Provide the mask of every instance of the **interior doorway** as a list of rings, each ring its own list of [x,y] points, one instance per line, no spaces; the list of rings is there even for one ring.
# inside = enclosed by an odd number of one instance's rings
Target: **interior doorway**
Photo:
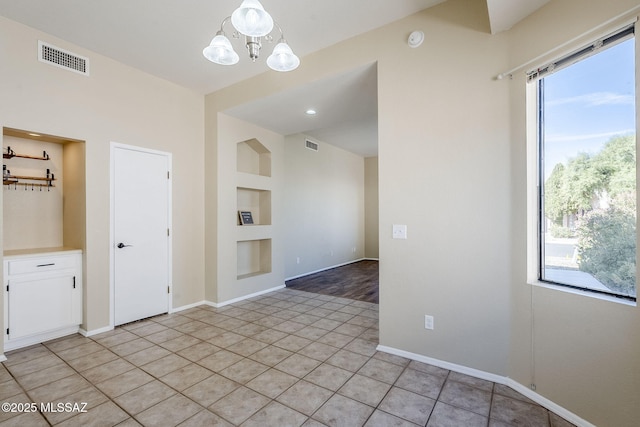
[[[379,304],[379,266],[377,260],[362,260],[353,263],[315,273],[294,279],[288,280],[285,283],[287,288],[326,295]]]
[[[378,171],[378,141],[377,64],[373,62],[357,66],[350,70],[281,91],[226,110],[225,114],[284,136],[283,167],[275,170],[285,175],[282,193],[284,210],[276,217],[286,225],[282,232],[282,257],[286,282],[358,261],[379,260]],[[317,114],[302,115],[311,107]]]
[[[111,150],[112,168],[111,172],[112,196],[111,240],[112,278],[112,324],[115,326],[168,312],[170,308],[171,286],[171,154],[127,145],[112,143]]]

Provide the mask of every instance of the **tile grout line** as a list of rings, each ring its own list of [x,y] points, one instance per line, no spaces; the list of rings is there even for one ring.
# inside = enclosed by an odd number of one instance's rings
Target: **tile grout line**
[[[312,297],[308,292],[285,289],[260,297],[253,298],[241,304],[234,304],[218,309],[203,305],[189,309],[183,313],[165,314],[139,321],[142,325],[132,328],[122,325],[118,327],[122,332],[103,337],[105,339],[125,333],[131,334],[135,338],[122,342],[114,341],[113,345],[106,345],[97,340],[102,338],[85,337],[88,341],[81,340],[73,346],[56,351],[52,350],[52,344],[73,338],[63,337],[40,345],[71,369],[73,373],[63,378],[77,374],[108,400],[102,403],[111,402],[132,420],[138,420],[137,416],[177,396],[184,398],[197,405],[198,409],[195,413],[180,422],[185,422],[203,412],[208,411],[226,420],[223,415],[209,409],[212,405],[241,388],[245,388],[265,398],[268,402],[249,415],[242,422],[247,421],[275,402],[291,410],[302,413],[294,408],[277,400],[281,396],[286,393],[297,384],[304,381],[329,392],[329,396],[309,415],[303,414],[306,420],[317,420],[313,417],[332,399],[337,395],[373,409],[362,424],[369,421],[377,410],[400,419],[406,419],[378,408],[394,387],[427,398],[427,396],[395,384],[408,370],[415,370],[424,374],[437,377],[434,373],[412,368],[410,359],[402,365],[375,357],[379,352],[375,351],[370,356],[365,347],[355,347],[345,348],[361,340],[363,344],[380,342],[370,340],[372,334],[366,335],[369,331],[376,331],[379,335],[378,304],[372,304],[372,309],[356,305],[359,301],[344,303],[345,299],[334,297],[321,298],[321,296]],[[130,364],[132,368],[97,383],[92,382],[81,372],[68,363],[86,355],[67,360],[60,357],[58,353],[75,348],[89,342],[100,344],[100,349],[88,354],[106,350],[118,360]],[[171,390],[173,394],[133,415],[114,400],[120,396],[143,387],[152,381],[157,381]],[[218,398],[206,407],[183,392],[213,376],[217,375],[237,385],[235,389]],[[339,392],[358,375],[379,382],[389,387],[375,406],[368,404],[346,394]],[[100,390],[98,384],[128,373],[134,370],[141,370],[153,380],[113,397]],[[273,397],[268,396],[246,385],[270,370],[290,375],[295,378],[295,382]],[[188,386],[181,391],[160,379],[191,365],[203,368],[212,374],[205,378]],[[349,371],[348,377],[334,391],[306,379],[310,374],[323,365]],[[374,359],[383,362],[403,367],[392,383],[360,373],[365,366]],[[241,383],[221,372],[244,361],[259,364],[267,369]],[[148,372],[142,367],[170,356],[177,356],[190,363],[162,374]],[[226,351],[241,358],[219,370],[212,370],[199,362],[221,351]],[[303,369],[301,374],[293,374],[275,367],[294,356],[303,357],[313,361],[316,365],[309,370]],[[328,361],[342,350],[366,359],[355,370],[343,368]],[[272,365],[250,358],[255,354],[269,346],[292,353]],[[156,347],[166,350],[168,354],[140,365],[129,361],[126,357],[143,352],[152,347]],[[213,353],[195,360],[182,356],[179,352],[204,343],[210,344],[217,349]],[[458,381],[451,376],[451,371],[447,370],[439,390],[426,422],[433,416],[436,404],[440,402],[444,388],[449,381],[460,384],[473,389],[487,391],[474,384]],[[301,351],[314,344],[321,344],[331,348],[332,352],[330,356],[319,359],[305,355]],[[139,339],[151,345],[137,351],[121,355],[111,349]],[[349,339],[340,347],[318,341],[330,333],[340,334],[344,330],[350,334],[342,334]],[[280,341],[290,337],[309,340],[305,345],[294,350],[276,345]],[[496,392],[496,383],[491,384],[487,423],[491,423],[495,394],[511,399],[515,398]],[[226,334],[236,334],[241,340],[220,346],[211,342],[214,338]],[[268,331],[276,331],[285,335],[281,338],[272,342],[262,341],[253,337]],[[162,346],[173,340],[177,340],[184,337],[193,338],[196,342],[183,348]],[[254,351],[250,346],[246,352],[240,348],[228,349],[247,340],[255,341],[265,346]],[[192,334],[209,327],[217,328],[220,332],[206,340]],[[174,331],[181,335],[156,342],[146,338],[166,331]],[[175,328],[195,322],[206,325],[199,329],[192,329],[187,333]],[[330,329],[320,328],[312,325],[326,319],[334,321],[338,325]],[[323,331],[322,335],[315,337],[312,331],[308,331],[310,335],[296,335],[310,326]],[[168,326],[161,322],[181,316],[189,320]],[[8,373],[25,395],[31,396],[17,379],[7,366]],[[271,316],[280,322],[268,326],[262,325],[260,321]],[[326,314],[322,316],[308,313],[316,309],[324,309]],[[452,404],[447,405],[482,416],[474,411]],[[295,325],[282,325],[283,330],[274,329],[278,326],[289,322],[297,323],[303,327]],[[547,422],[552,425],[551,411],[546,411]],[[315,319],[309,317],[295,321],[302,316],[314,316],[320,319],[311,323],[307,323]],[[203,321],[217,316],[222,316],[219,321]],[[354,314],[343,310],[349,307],[358,312]],[[47,424],[53,425],[44,414],[40,413]],[[216,323],[230,322],[225,327],[218,327]],[[249,327],[239,333],[238,330],[251,325],[256,326],[253,330]],[[335,330],[349,324],[351,329],[344,327],[340,333]],[[154,325],[162,329],[148,333],[154,329]],[[268,298],[270,303],[260,303]],[[37,385],[34,389],[50,384]],[[315,304],[304,304],[313,300]],[[104,365],[104,363],[83,371]],[[244,321],[243,316],[252,320]],[[76,418],[81,413],[67,419]],[[330,303],[329,307],[321,307]],[[254,332],[264,328],[261,332]],[[522,402],[525,400],[515,399]],[[276,315],[280,313],[282,317]]]
[[[331,356],[323,361],[319,361],[316,359],[309,358],[313,360],[320,362],[320,364],[307,373],[301,377],[296,377],[297,381],[276,396],[272,398],[263,394],[258,391],[251,389],[251,390],[255,391],[259,394],[271,400],[268,403],[261,408],[263,408],[274,402],[283,404],[277,400],[278,397],[286,393],[290,389],[303,380],[307,383],[306,377],[316,369],[316,368],[324,363],[327,363],[327,361]],[[314,383],[310,383],[312,384],[330,392],[331,392],[331,396],[330,396],[324,401],[320,405],[310,416],[303,414],[307,419],[313,419],[313,415],[321,409],[323,405],[335,395],[338,394],[339,389],[335,391],[324,388],[324,387]],[[307,347],[307,346],[319,341],[317,341],[320,337],[315,340],[309,340],[312,342],[305,346],[301,348],[296,351],[293,351],[291,355],[282,360],[286,360],[294,355],[299,355],[303,357],[308,357],[308,356],[301,354],[300,351]],[[276,370],[285,374],[292,375],[287,372],[279,370],[276,366],[269,366],[267,370],[272,369]],[[351,340],[347,343],[341,348],[337,348],[337,352],[345,348],[344,347],[354,341],[357,337],[351,337]],[[312,326],[312,324],[310,325],[305,324],[305,327],[301,328],[297,331],[288,334],[288,336],[294,335],[295,337],[300,335],[295,335],[298,331],[303,329],[308,326]],[[244,358],[237,362],[238,363],[243,360],[247,359],[252,360],[248,358],[257,352],[257,351],[246,356],[238,354]],[[357,374],[357,370],[356,372],[349,372],[352,374],[348,378],[343,384],[345,384],[352,378]],[[323,336],[332,331],[338,327],[328,330]],[[291,408],[285,405],[285,406],[299,413],[301,413],[293,408]],[[372,356],[368,356],[367,362],[365,364],[370,360],[371,360]],[[284,323],[295,318],[294,317],[281,323]],[[246,339],[254,339],[251,337],[247,337],[243,335]],[[289,309],[293,306],[290,306],[283,309]],[[242,387],[246,387],[246,384],[241,384]],[[300,316],[304,314],[304,312],[300,312]],[[355,317],[353,314],[349,320]],[[225,350],[233,352],[233,350],[229,350],[228,348]],[[341,323],[344,325],[348,320]],[[254,379],[261,375],[261,374],[253,378]],[[219,371],[217,374],[222,375]],[[331,310],[336,312],[339,310]],[[228,379],[233,381],[233,379],[229,378]],[[274,343],[267,345],[273,345]],[[303,304],[305,302],[300,302]],[[334,366],[333,364],[329,366]],[[247,383],[251,381],[250,379]],[[284,350],[291,351],[286,349]],[[334,346],[328,345],[332,347]],[[233,366],[233,364],[229,366]],[[256,322],[250,322],[255,323]],[[278,325],[273,325],[276,326]],[[280,348],[282,347],[277,347]],[[234,353],[237,354],[239,353]],[[261,362],[256,362],[259,363]],[[198,365],[201,366],[203,365]],[[267,366],[269,365],[264,365]],[[232,420],[227,420],[230,421]]]
[[[342,396],[347,397],[347,396],[342,395],[339,393],[339,389],[335,391],[331,390],[328,391],[332,392],[332,396],[331,396],[326,400],[328,401],[332,397],[337,394]],[[343,386],[352,378],[357,374],[361,368],[358,371],[354,372],[352,372],[350,377],[343,383]],[[352,340],[344,346],[343,347],[338,349],[338,351],[343,350],[348,344],[352,342],[359,337],[352,337]],[[378,410],[379,403],[381,403],[384,398],[384,397],[383,397],[376,407],[372,407],[373,409],[372,413],[370,416],[376,411],[374,410]],[[392,384],[391,384],[389,389],[386,394],[385,392],[385,397],[389,392],[394,386],[395,383],[394,383]],[[272,401],[277,399],[277,397],[285,393],[287,391],[285,390],[279,395],[272,399]],[[364,363],[363,366],[370,360],[374,357],[372,356],[365,356],[368,357],[367,362]],[[344,325],[346,323],[353,319],[356,315],[353,315],[351,319],[348,320],[343,322]],[[450,371],[448,371],[444,381],[445,383],[446,382],[449,375]],[[321,409],[322,405],[313,413],[311,417],[312,419],[313,415]],[[439,397],[438,395],[438,398],[434,399],[434,408],[435,406],[435,402],[436,404],[439,399]],[[301,380],[305,380],[306,376],[307,375],[303,376],[305,377],[299,378],[299,382]],[[443,386],[444,387],[444,382],[443,384],[439,391],[439,395],[442,391]],[[408,368],[409,364],[407,364],[403,370],[403,372]],[[298,354],[301,349],[296,352],[294,352],[294,354]],[[289,335],[295,335],[295,332],[294,332]],[[287,390],[295,385],[294,383],[293,385],[288,388]],[[277,368],[273,367],[271,368],[277,370]],[[251,355],[243,357],[247,358]],[[399,378],[402,374],[402,373],[397,377]],[[321,363],[326,363],[326,360],[323,362]],[[410,391],[410,390],[403,389],[403,390]],[[247,338],[251,339],[251,337],[249,337]],[[403,387],[395,386],[401,388]],[[368,405],[366,405],[370,407],[372,406]],[[338,311],[340,310],[336,310],[336,312]],[[232,351],[234,350],[230,350],[228,351]],[[461,408],[459,409],[463,409],[465,408]],[[432,414],[430,414],[429,419],[431,415]],[[330,366],[335,366],[333,365],[332,365]],[[281,371],[279,372],[284,372],[282,371]],[[326,402],[327,401],[323,402],[326,403]],[[364,403],[362,402],[361,402],[359,403]]]
[[[323,361],[318,361],[321,363],[313,369],[302,377],[295,377],[297,381],[288,387],[279,394],[272,398],[263,394],[258,391],[251,389],[261,395],[271,400],[269,402],[260,409],[265,407],[274,402],[281,404],[283,404],[276,399],[282,395],[292,388],[301,381],[310,382],[306,378],[309,374],[313,372],[316,368],[326,362],[331,356]],[[303,414],[307,419],[311,419],[316,412],[320,410],[323,405],[335,395],[338,394],[338,390],[334,391],[326,388],[320,385],[314,383],[310,383],[315,386],[319,387],[332,393],[326,400],[322,402],[318,408],[310,415]],[[308,356],[301,354],[300,351],[307,347],[307,346],[319,341],[315,340],[311,340],[311,343],[301,348],[296,351],[292,351],[292,354],[285,358],[281,362],[286,360],[294,355],[299,355],[303,357],[308,357]],[[273,366],[269,366],[268,370],[273,369],[285,374],[290,375],[292,374],[281,370],[276,367],[280,362]],[[245,358],[235,363],[238,363],[245,359],[253,360],[249,359],[251,355],[255,354],[257,351],[247,356],[239,355]],[[351,374],[344,384],[356,374],[355,372],[351,372]],[[300,330],[288,334],[287,336],[299,336],[294,334]],[[299,411],[286,405],[283,405],[286,407],[300,413]],[[352,342],[357,337],[352,337],[351,341],[345,344],[345,346]],[[344,348],[337,348],[332,346],[328,344],[324,344],[334,348],[335,348],[339,351]],[[290,320],[295,318],[295,317],[288,320],[285,320],[279,324],[284,323]],[[327,331],[323,336],[334,330],[327,330]],[[254,339],[251,337],[246,337],[245,335],[245,339]],[[276,344],[275,342],[271,344],[267,344],[268,346]],[[241,386],[246,387],[246,384],[241,384]],[[228,348],[225,350],[233,352],[233,350],[229,350]],[[291,308],[291,307],[284,308],[285,310]],[[269,329],[274,329],[275,325]],[[253,378],[254,379],[261,375],[261,374]],[[306,325],[305,323],[305,327],[313,325]],[[300,315],[304,314],[304,312],[301,312]],[[222,375],[221,373],[217,372],[217,374]],[[291,351],[287,349],[283,349],[287,351]],[[233,379],[229,378],[228,379],[233,381]],[[317,359],[311,359],[317,361]],[[301,331],[304,327],[300,329]],[[237,352],[233,354],[238,354]],[[329,366],[334,366],[333,364]],[[250,379],[247,383],[251,381]],[[285,333],[287,332],[281,331]],[[229,366],[233,366],[233,364]],[[250,322],[255,323],[256,322]],[[275,346],[281,348],[281,347]]]
[[[125,359],[125,357],[121,356],[114,352],[109,348],[103,345],[107,350],[111,351],[114,354],[120,359],[132,364],[133,368],[120,374],[121,375],[134,370],[139,369],[151,376],[155,380],[159,381],[166,386],[172,389],[176,394],[170,396],[144,409],[137,414],[133,414],[116,402],[114,399],[132,391],[139,389],[147,384],[149,384],[151,381],[134,388],[126,392],[114,397],[108,395],[98,388],[97,385],[90,381],[92,385],[107,397],[109,401],[117,406],[128,415],[132,419],[138,422],[138,418],[136,416],[166,401],[171,398],[177,394],[182,396],[190,400],[202,408],[201,410],[191,416],[197,415],[202,410],[208,409],[186,396],[180,391],[162,381],[161,379],[150,373],[140,368],[141,367],[134,364]],[[140,336],[128,330],[125,330],[154,345],[159,345],[147,340],[142,336]],[[143,321],[148,320],[153,321],[152,318],[148,318],[140,320]],[[183,422],[192,417],[188,417],[188,418],[182,421]],[[117,377],[117,376],[110,378],[104,381]],[[96,343],[98,341],[92,340]],[[146,351],[143,349],[139,351]],[[98,344],[102,345],[99,341]],[[176,352],[170,352],[174,354]],[[174,372],[173,370],[169,373]]]
[[[12,371],[7,367],[5,365],[5,370],[8,372],[11,377],[26,396],[28,396],[31,400],[31,396],[28,392],[20,382],[14,375]],[[52,425],[48,420],[45,415],[41,412],[41,408],[38,408],[38,411],[37,411],[49,426],[53,426]],[[41,346],[45,348],[50,351],[47,347],[42,344],[38,345]],[[17,416],[15,417],[19,416],[21,415],[15,415]],[[41,357],[45,357],[47,356],[43,356]],[[26,363],[28,362],[24,362],[22,363]],[[58,357],[57,354],[56,357]]]

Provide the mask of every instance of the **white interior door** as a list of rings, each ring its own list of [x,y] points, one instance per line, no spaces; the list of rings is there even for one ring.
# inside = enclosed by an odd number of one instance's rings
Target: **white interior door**
[[[170,154],[144,150],[126,146],[114,146],[112,150],[113,160],[112,178],[113,186],[113,241],[114,281],[113,292],[114,326],[168,312],[169,308],[170,273],[171,269],[169,232],[170,226]]]

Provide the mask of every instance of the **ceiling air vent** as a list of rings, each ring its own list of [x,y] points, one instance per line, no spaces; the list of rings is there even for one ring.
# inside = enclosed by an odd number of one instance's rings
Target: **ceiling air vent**
[[[306,148],[307,148],[314,151],[318,151],[318,144],[312,141],[308,140],[306,140],[305,143]]]
[[[39,61],[61,68],[88,76],[89,74],[89,62],[88,58],[83,57],[41,41],[38,41],[38,57]]]

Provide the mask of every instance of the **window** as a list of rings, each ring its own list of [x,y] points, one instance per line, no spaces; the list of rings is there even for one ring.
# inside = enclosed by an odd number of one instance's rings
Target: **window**
[[[529,74],[529,80],[537,84],[538,104],[538,220],[539,281],[602,293],[632,300],[636,300],[636,173],[635,50],[634,27],[632,26]]]

